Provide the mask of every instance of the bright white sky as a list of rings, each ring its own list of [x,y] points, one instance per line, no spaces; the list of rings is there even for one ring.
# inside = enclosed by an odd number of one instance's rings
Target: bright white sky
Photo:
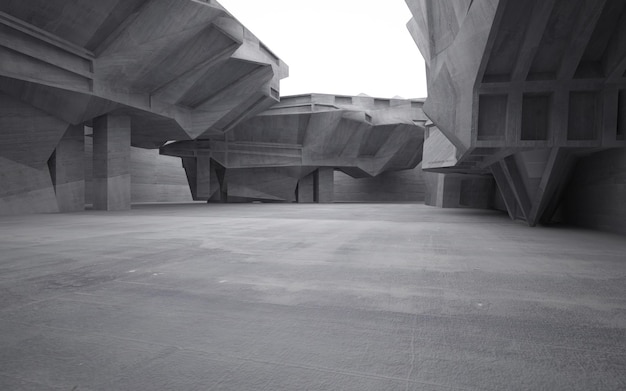
[[[217,0],[290,67],[290,77],[281,81],[281,92],[282,96],[310,93],[321,93],[350,95],[367,94],[374,97],[389,98],[396,96],[407,98],[419,98],[427,96],[424,62],[405,25],[412,15],[403,0]]]

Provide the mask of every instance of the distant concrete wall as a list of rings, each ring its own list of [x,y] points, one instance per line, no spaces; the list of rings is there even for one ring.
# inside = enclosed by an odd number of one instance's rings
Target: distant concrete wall
[[[495,182],[491,176],[458,174],[445,174],[426,172],[424,174],[426,185],[426,189],[425,204],[442,208],[468,208],[491,209],[494,205]]]
[[[614,232],[626,235],[626,149],[614,149],[596,153],[579,160],[575,169],[572,180],[566,190],[563,202],[562,217],[566,222],[590,228]]]
[[[425,186],[421,166],[419,165],[414,169],[391,172],[387,172],[373,178],[353,178],[339,171],[335,171],[334,178],[334,202],[424,202]]]
[[[150,150],[131,147],[131,203],[156,202],[184,202],[193,201],[185,173],[180,158],[160,155],[158,150]],[[87,204],[91,204],[93,199],[92,176],[92,161],[93,141],[91,137],[85,137],[85,178],[86,182],[85,198]]]

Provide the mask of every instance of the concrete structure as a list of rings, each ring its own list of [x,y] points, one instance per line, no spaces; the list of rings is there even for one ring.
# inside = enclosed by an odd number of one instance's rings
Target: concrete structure
[[[415,169],[385,172],[375,177],[369,178],[354,178],[340,171],[335,171],[334,176],[334,202],[368,202],[372,203],[387,202],[424,202],[426,190],[424,177],[420,163],[414,168]]]
[[[189,202],[193,200],[186,178],[184,169],[179,158],[164,156],[160,155],[158,150],[141,148],[131,146],[130,153],[131,199],[131,204],[142,203],[173,202]],[[90,130],[87,126],[85,139],[84,150],[85,206],[93,205],[93,140]]]
[[[383,173],[414,168],[421,162],[425,117],[422,110],[423,100],[382,99],[365,96],[341,96],[312,94],[299,96],[282,97],[280,103],[234,127],[221,138],[202,137],[193,141],[180,141],[161,147],[161,154],[182,157],[194,198],[198,200],[225,201],[231,202],[257,200],[272,201],[333,202],[333,170],[339,170],[355,178],[375,177]]]
[[[0,190],[0,214],[81,211],[86,203],[103,210],[125,210],[134,202],[197,200],[333,202],[333,169],[339,169],[361,179],[386,172],[414,168],[420,161],[424,118],[420,101],[315,95],[285,98],[280,104],[279,80],[287,76],[288,67],[215,1],[135,0],[123,3],[113,0],[95,3],[84,0],[52,1],[39,0],[26,2],[10,1],[0,4],[0,129],[0,171],[3,175],[3,186]],[[180,191],[179,170],[172,167],[170,157],[157,158],[152,152],[167,144],[163,153],[182,157],[190,191]],[[408,199],[395,189],[382,198]],[[82,150],[93,160],[85,164]],[[155,166],[168,173],[156,174]],[[243,122],[262,112],[260,117]],[[85,125],[90,131],[80,132]]]
[[[0,218],[0,390],[237,390],[388,390],[626,390],[626,243],[621,236],[570,227],[529,229],[492,210],[437,210],[417,204],[305,204],[344,201],[415,201],[418,196],[440,207],[502,208],[531,225],[551,217],[626,234],[625,73],[626,3],[620,0],[408,0],[416,16],[410,27],[428,62],[431,96],[427,101],[313,94],[279,99],[278,81],[288,73],[285,65],[214,0],[7,0],[0,3],[0,214],[25,214]],[[135,203],[193,199],[221,201],[297,201],[303,204],[225,205],[221,204],[129,205]],[[86,202],[115,213],[83,210]],[[425,167],[432,172],[421,175],[423,137]]]
[[[2,177],[0,192],[0,214],[83,210],[84,204],[81,143],[84,139],[79,129],[85,124],[93,126],[93,203],[95,208],[108,210],[129,209],[131,200],[131,146],[156,149],[170,140],[189,140],[212,136],[220,137],[244,119],[269,107],[279,101],[279,80],[288,74],[287,66],[215,1],[139,0],[124,1],[106,0],[96,2],[84,0],[3,1],[0,5],[0,170]]]
[[[462,0],[456,1],[406,0],[415,17],[408,26],[427,63],[429,95],[423,109],[431,120],[426,135],[423,166],[425,170],[443,174],[431,177],[432,203],[440,206],[465,204],[504,207],[513,219],[522,220],[531,226],[541,222],[549,222],[558,208],[570,178],[593,175],[606,178],[607,183],[592,191],[588,182],[580,189],[582,178],[575,179],[567,192],[570,208],[563,216],[576,221],[596,220],[595,225],[623,231],[626,222],[625,189],[623,163],[617,175],[609,174],[624,158],[626,143],[626,3],[619,0],[535,0],[523,1],[501,0]],[[593,204],[606,203],[590,216],[578,218],[576,209],[594,208]],[[489,195],[494,179],[499,190]],[[611,195],[593,196],[608,190]],[[621,148],[614,152],[601,152],[612,148]]]

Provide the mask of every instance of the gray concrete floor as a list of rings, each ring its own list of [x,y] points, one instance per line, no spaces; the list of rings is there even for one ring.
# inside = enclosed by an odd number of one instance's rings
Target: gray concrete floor
[[[436,209],[417,204],[355,204],[309,205],[284,204],[222,205],[185,205],[140,206],[129,212],[0,217],[0,390],[412,390],[626,390],[626,241],[624,237],[572,228],[527,228],[496,212]]]

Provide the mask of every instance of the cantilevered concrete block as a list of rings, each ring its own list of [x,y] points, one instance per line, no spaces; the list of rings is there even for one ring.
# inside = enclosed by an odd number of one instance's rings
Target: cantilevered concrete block
[[[385,173],[415,168],[421,161],[425,118],[422,109],[423,99],[384,99],[365,96],[339,96],[324,94],[307,94],[280,98],[280,102],[259,114],[238,124],[224,137],[175,142],[160,148],[162,154],[188,159],[203,154],[210,155],[212,159],[224,169],[225,174],[221,186],[228,195],[230,200],[247,201],[291,202],[297,199],[301,202],[311,202],[317,199],[308,175],[319,168],[321,173],[320,202],[333,202],[332,185],[327,181],[335,168],[355,178],[373,178]]]
[[[84,156],[85,152],[84,133],[84,127],[81,125],[70,125],[60,141],[49,163],[51,175],[53,182],[60,212],[74,212],[84,210],[85,200],[85,179]]]
[[[131,202],[130,144],[131,136],[131,120],[129,116],[113,115],[106,115],[94,119],[93,136],[93,207],[97,210],[130,210]]]
[[[626,148],[623,132],[626,83],[626,46],[623,38],[626,34],[626,1],[587,0],[539,0],[517,1],[482,0],[467,1],[406,0],[414,16],[408,27],[428,65],[429,96],[424,105],[424,111],[437,129],[425,142],[423,169],[444,174],[493,175],[510,216],[532,225],[549,220],[560,200],[576,160],[585,155],[609,148]]]
[[[39,173],[26,182],[21,174],[5,174],[0,196],[7,206],[0,205],[0,214],[17,211],[58,211],[47,163],[69,123],[79,125],[100,122],[100,129],[109,127],[94,118],[122,112],[132,120],[132,131],[122,136],[115,129],[94,137],[104,140],[96,154],[104,155],[104,145],[117,145],[110,151],[111,157],[96,156],[95,161],[107,162],[96,166],[95,207],[109,210],[130,207],[125,186],[127,172],[114,163],[123,160],[116,138],[125,137],[124,143],[137,148],[156,149],[172,140],[191,140],[215,137],[224,139],[226,133],[244,120],[268,108],[280,100],[280,80],[288,76],[288,67],[216,1],[139,0],[59,1],[0,1],[0,145],[0,160],[1,175],[15,164],[25,165],[23,172],[35,169]],[[160,195],[144,196],[155,182],[145,178],[149,183],[136,192],[143,199],[161,200],[169,194],[169,186],[161,187]],[[75,209],[66,202],[75,196],[59,196],[64,208]],[[24,116],[27,121],[16,121]]]

